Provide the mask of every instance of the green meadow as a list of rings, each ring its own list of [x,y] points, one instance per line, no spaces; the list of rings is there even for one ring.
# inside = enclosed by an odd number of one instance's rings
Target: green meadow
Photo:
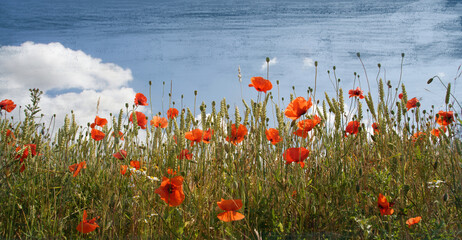
[[[278,97],[279,82],[271,80],[270,75],[263,78],[239,79],[243,88],[250,87],[259,94],[255,99],[242,100],[241,108],[230,106],[224,98],[209,105],[194,103],[181,109],[168,97],[168,109],[178,109],[178,115],[151,109],[150,101],[160,101],[147,94],[147,101],[137,94],[137,100],[122,106],[120,111],[107,116],[95,116],[95,122],[80,127],[71,111],[59,129],[41,122],[40,89],[30,89],[30,104],[20,109],[25,115],[21,120],[13,118],[11,102],[2,101],[0,128],[0,239],[307,239],[462,239],[462,176],[461,107],[452,86],[460,79],[460,71],[450,83],[435,77],[421,84],[443,85],[446,91],[440,93],[441,107],[421,108],[418,96],[409,96],[401,79],[393,79],[396,85],[382,79],[380,73],[372,80],[355,75],[354,88],[337,79],[334,68],[330,74],[335,94],[330,96],[316,86],[319,79],[327,76],[312,76],[306,94]],[[370,85],[379,90],[371,94]],[[88,218],[83,220],[84,210]]]

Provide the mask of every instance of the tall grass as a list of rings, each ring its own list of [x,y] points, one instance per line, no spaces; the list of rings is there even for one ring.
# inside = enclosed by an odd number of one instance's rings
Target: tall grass
[[[431,130],[439,127],[434,120],[438,110],[461,112],[449,86],[440,81],[448,90],[440,95],[446,104],[444,108],[424,110],[418,106],[407,112],[406,103],[412,96],[408,96],[404,85],[392,87],[390,82],[384,83],[377,75],[378,93],[375,99],[369,91],[364,99],[350,98],[344,93],[350,90],[334,77],[335,96],[321,95],[311,88],[305,98],[312,97],[316,102],[300,120],[317,115],[323,120],[304,139],[293,134],[297,129],[297,123],[284,116],[285,105],[273,97],[274,88],[266,94],[260,92],[257,99],[247,102],[243,99],[244,108],[231,109],[224,98],[221,102],[200,106],[201,118],[198,122],[190,108],[181,109],[178,117],[169,120],[166,128],[149,127],[145,130],[127,120],[134,111],[147,111],[141,107],[126,105],[117,115],[105,116],[110,122],[101,129],[107,135],[99,142],[91,138],[89,126],[77,126],[73,112],[65,118],[65,124],[54,134],[49,126],[36,123],[40,113],[39,103],[41,92],[36,89],[31,90],[31,104],[24,109],[26,118],[20,121],[9,118],[9,114],[2,110],[3,117],[0,121],[0,238],[61,238],[74,239],[91,237],[97,239],[308,239],[381,238],[406,239],[424,238],[431,239],[462,238],[462,145],[460,136],[461,122],[456,114],[456,121],[447,127],[447,132],[438,137],[432,135]],[[185,199],[179,206],[169,207],[155,192],[170,167],[185,179],[183,184]],[[246,216],[242,221],[222,222],[216,216],[223,211],[216,204],[222,199],[242,199],[243,208],[238,211]],[[287,148],[304,147],[311,151],[303,169],[296,163],[286,164],[283,155]],[[191,146],[184,134],[196,128],[214,130],[210,143],[197,143]],[[85,209],[90,219],[99,216],[97,231],[85,234],[76,231]],[[247,126],[248,132],[243,141],[234,145],[225,140],[231,131],[231,124]],[[384,194],[393,205],[394,214],[381,216],[377,202],[379,193]],[[25,170],[20,172],[21,165],[17,156],[23,153],[25,144],[37,144],[37,155],[24,158]],[[269,128],[277,128],[283,140],[273,146],[266,138],[265,130]],[[142,169],[124,175],[120,171],[121,165],[129,165],[130,160],[142,161]],[[345,136],[345,127],[353,119],[361,123],[358,134]],[[74,178],[69,166],[86,160],[87,167]],[[194,155],[191,160],[177,158],[184,148]],[[406,219],[422,216],[421,222],[410,227],[406,225]],[[117,159],[112,155],[122,149],[128,152],[124,160]],[[371,127],[372,122],[379,123],[380,132],[375,135]],[[124,140],[111,135],[119,131],[124,132]],[[417,139],[412,137],[417,131],[426,134]],[[6,135],[8,129],[14,133],[15,139]],[[146,131],[146,138],[140,139],[139,134]],[[397,96],[400,92],[405,96],[400,100]],[[297,97],[291,94],[290,101]]]

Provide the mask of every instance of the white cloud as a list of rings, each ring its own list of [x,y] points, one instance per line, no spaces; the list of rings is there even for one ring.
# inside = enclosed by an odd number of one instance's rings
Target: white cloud
[[[0,100],[11,99],[17,104],[23,106],[30,103],[28,88],[38,88],[44,92],[39,105],[47,120],[55,113],[58,126],[62,123],[66,114],[73,110],[76,115],[76,120],[79,124],[83,125],[94,120],[98,98],[100,98],[100,102],[98,115],[109,119],[109,113],[117,114],[126,102],[132,104],[136,93],[133,89],[128,87],[128,83],[133,80],[131,71],[112,63],[103,63],[101,59],[95,58],[79,50],[73,50],[65,47],[60,43],[38,44],[31,42],[26,42],[19,46],[4,46],[0,48],[0,85]],[[12,114],[17,117],[18,106]]]
[[[313,59],[309,58],[308,58],[307,57],[303,59],[303,66],[306,67],[312,67],[314,66],[314,62]]]
[[[278,57],[273,57],[275,58],[270,59],[269,66],[270,66],[274,65],[278,63],[277,58]],[[267,66],[267,62],[265,61],[261,66],[261,70],[266,70]]]

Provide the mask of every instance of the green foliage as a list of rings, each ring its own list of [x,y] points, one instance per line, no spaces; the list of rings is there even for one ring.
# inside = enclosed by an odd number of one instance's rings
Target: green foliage
[[[63,125],[52,137],[49,129],[36,122],[42,91],[31,89],[31,102],[25,109],[26,119],[20,122],[4,118],[0,120],[0,238],[64,238],[75,239],[87,237],[76,230],[85,209],[89,218],[100,217],[96,221],[100,227],[87,236],[98,239],[140,238],[145,239],[287,239],[343,239],[347,238],[368,239],[413,239],[417,238],[436,239],[460,238],[462,229],[462,144],[458,135],[462,122],[451,124],[444,136],[434,137],[430,130],[437,128],[435,117],[417,108],[405,112],[407,97],[404,85],[400,86],[404,95],[403,100],[392,100],[380,80],[378,103],[374,101],[370,92],[366,96],[367,112],[362,112],[363,101],[356,98],[348,109],[344,102],[343,91],[336,80],[337,98],[330,98],[326,93],[321,108],[315,105],[297,121],[320,116],[322,120],[304,139],[293,134],[297,129],[297,122],[284,117],[285,106],[276,105],[269,93],[248,104],[243,100],[245,115],[242,119],[238,106],[234,106],[234,118],[230,119],[229,107],[224,98],[218,107],[214,102],[209,116],[204,103],[200,106],[201,123],[197,122],[189,108],[180,112],[178,118],[170,119],[168,128],[141,129],[127,120],[131,114],[135,123],[137,108],[121,110],[102,130],[106,137],[99,142],[92,139],[90,129],[77,126],[74,114],[66,117]],[[185,199],[178,207],[169,207],[154,191],[160,186],[162,177],[169,176],[166,169],[172,169],[185,178],[183,184]],[[245,215],[244,220],[228,223],[220,221],[216,215],[223,212],[216,204],[222,199],[242,199],[243,208],[237,211]],[[287,148],[304,147],[311,151],[303,169],[296,163],[286,164],[283,155]],[[193,144],[183,136],[199,126],[204,130],[211,128],[214,132],[209,144],[202,142]],[[234,145],[227,141],[233,120],[246,126],[249,131],[242,142]],[[394,214],[382,217],[376,203],[380,192],[393,204]],[[266,128],[276,128],[283,140],[274,146],[265,138]],[[29,154],[24,160],[25,170],[20,172],[21,163],[19,159],[26,149],[25,144],[37,144],[37,155]],[[363,123],[358,133],[345,136],[345,126],[354,119]],[[131,160],[141,161],[143,168],[121,175],[121,165],[130,165]],[[86,166],[75,178],[69,170],[69,166],[86,160]],[[421,222],[410,227],[406,226],[406,219],[422,216]],[[120,161],[112,155],[122,149],[127,151],[127,157]],[[185,148],[193,155],[192,160],[177,158]],[[373,133],[370,124],[374,121],[379,124],[379,133]],[[423,137],[412,137],[417,131],[424,132]],[[117,135],[120,130],[124,135],[124,141]],[[9,129],[16,137],[6,136]],[[451,105],[444,111],[456,111]],[[146,130],[146,138],[140,138],[142,132]],[[448,104],[448,92],[444,100]],[[315,94],[311,89],[307,94]]]

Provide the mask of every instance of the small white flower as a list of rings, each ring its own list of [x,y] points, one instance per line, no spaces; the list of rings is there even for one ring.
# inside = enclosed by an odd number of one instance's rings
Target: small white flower
[[[152,181],[160,181],[157,177],[149,176],[147,176],[148,179]]]
[[[141,196],[138,195],[136,195],[132,197],[134,198],[132,199],[137,199]]]
[[[428,188],[436,188],[440,187],[440,184],[445,182],[441,180],[433,180],[435,181],[427,182],[428,186]]]

